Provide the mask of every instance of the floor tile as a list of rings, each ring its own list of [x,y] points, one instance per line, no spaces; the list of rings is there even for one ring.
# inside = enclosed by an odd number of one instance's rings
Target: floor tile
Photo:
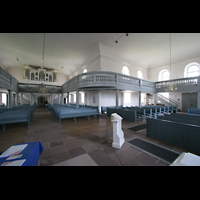
[[[40,158],[40,166],[51,166],[53,164],[53,160],[51,156],[45,156],[47,157]]]
[[[84,152],[88,152],[87,153],[95,150],[99,148],[93,143],[89,143],[82,146],[82,148],[86,151]]]
[[[85,154],[78,156],[62,162],[52,165],[54,166],[98,166],[96,162],[86,153]]]
[[[109,157],[111,156],[105,156],[101,158],[97,160],[96,159],[96,163],[100,166],[118,166],[118,163],[116,162],[111,158]]]
[[[56,140],[54,141],[49,143],[50,147],[51,148],[56,146],[63,145],[64,144],[62,140]]]
[[[96,161],[97,160],[107,155],[105,154],[107,153],[105,153],[99,149],[95,150],[91,152],[88,153],[91,158]]]
[[[52,154],[51,156],[54,164],[67,160],[72,158],[71,157],[69,153],[70,152],[59,152],[61,153]]]
[[[135,156],[133,160],[144,166],[151,166],[155,164],[159,159],[149,155],[148,154],[143,152],[144,153],[138,154],[140,155]]]
[[[70,119],[62,120],[62,125],[59,124],[52,115],[50,111],[45,107],[37,107],[30,126],[28,129],[27,123],[14,124],[8,127],[8,129],[4,131],[0,130],[0,151],[3,152],[11,146],[17,144],[27,142],[40,141],[43,145],[45,149],[44,150],[40,157],[40,162],[41,166],[58,165],[70,165],[91,166],[95,165],[106,166],[168,166],[168,163],[145,152],[131,145],[128,141],[136,137],[140,138],[153,143],[162,146],[170,148],[174,151],[180,153],[184,151],[189,152],[188,150],[181,148],[177,146],[168,144],[156,139],[146,136],[146,130],[135,132],[128,129],[128,128],[147,123],[138,118],[136,123],[130,122],[123,120],[122,123],[122,128],[125,138],[125,142],[120,149],[112,147],[113,130],[110,118],[106,115],[101,115],[99,120],[95,117],[88,120],[79,117],[76,122]],[[106,132],[106,124],[108,121],[108,128]],[[105,142],[107,137],[109,142]]]
[[[81,147],[77,147],[79,148],[76,148],[69,150],[70,155],[72,156],[70,157],[75,157],[83,154],[86,153],[84,149]]]
[[[131,159],[127,160],[127,161],[123,163],[123,166],[142,166],[142,165],[133,159]]]

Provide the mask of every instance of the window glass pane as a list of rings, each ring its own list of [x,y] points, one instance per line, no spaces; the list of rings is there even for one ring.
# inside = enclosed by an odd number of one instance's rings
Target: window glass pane
[[[198,66],[194,65],[188,68],[188,72],[196,72],[194,71],[198,72]]]
[[[170,72],[166,71],[162,73],[161,78],[162,81],[169,80],[169,73]]]
[[[199,76],[199,67],[197,65],[193,65],[189,67],[187,71],[187,77],[192,77]]]
[[[122,69],[122,73],[126,75],[129,75],[129,70],[127,66],[124,66]]]
[[[138,74],[138,78],[144,78],[142,76],[142,72],[140,70],[136,73]]]

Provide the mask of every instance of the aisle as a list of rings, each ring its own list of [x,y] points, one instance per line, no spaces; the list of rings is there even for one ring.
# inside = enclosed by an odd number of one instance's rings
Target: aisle
[[[55,119],[51,113],[47,108],[48,107],[37,107],[30,126],[26,136],[24,142],[27,142],[40,141],[44,147],[44,151],[41,156],[41,162],[40,160],[41,165],[51,165],[64,160],[68,158],[68,156],[65,156],[63,152],[64,151],[62,147],[63,141],[65,139],[69,138],[69,136],[63,128]]]

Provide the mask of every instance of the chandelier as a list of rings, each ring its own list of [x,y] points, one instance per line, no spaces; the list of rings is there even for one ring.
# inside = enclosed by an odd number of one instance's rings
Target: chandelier
[[[178,90],[178,88],[174,86],[174,84],[172,80],[170,80],[169,83],[168,87],[166,88],[165,89],[166,92],[173,92]],[[170,51],[170,68],[169,79],[171,79],[171,33],[169,33],[169,37]]]
[[[47,94],[48,93],[47,89],[45,85],[43,85],[43,83],[40,85],[39,92],[43,94]]]

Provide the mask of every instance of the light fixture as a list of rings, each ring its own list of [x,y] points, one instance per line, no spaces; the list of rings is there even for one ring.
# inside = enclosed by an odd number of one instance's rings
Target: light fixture
[[[125,33],[123,34],[115,40],[115,43],[118,43],[118,41],[122,36],[126,34],[126,36],[130,35],[127,33]]]
[[[165,88],[165,91],[168,92],[173,92],[178,90],[178,88],[176,87],[174,87],[173,82],[172,80],[169,80],[169,84],[167,88]],[[170,68],[169,79],[171,79],[171,33],[169,33],[169,37],[170,51]]]
[[[44,33],[44,37],[43,46],[43,54],[42,58],[43,62],[43,69],[44,67],[44,57],[45,49],[45,45],[46,33]]]
[[[44,86],[42,82],[41,85],[39,87],[39,92],[43,94],[44,94],[48,93],[47,89],[45,85]]]
[[[39,76],[40,81],[45,81],[45,75],[46,69],[44,69],[44,61],[45,47],[45,43],[46,33],[44,33],[43,48],[42,61],[43,59],[43,67],[42,68],[38,68],[38,71],[40,75]]]

